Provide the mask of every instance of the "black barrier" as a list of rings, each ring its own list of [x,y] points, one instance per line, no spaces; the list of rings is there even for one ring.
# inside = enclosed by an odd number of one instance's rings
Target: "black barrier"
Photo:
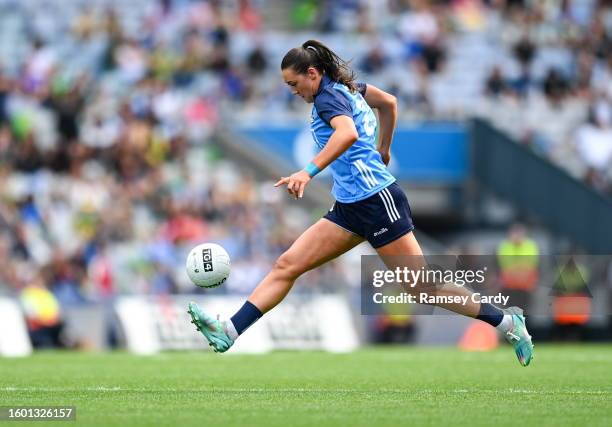
[[[593,254],[612,254],[612,200],[572,177],[566,172],[494,128],[488,123],[479,119],[471,120],[471,137],[473,145],[473,172],[477,180],[485,187],[514,204],[519,210],[537,217],[552,231],[568,238],[577,243]]]

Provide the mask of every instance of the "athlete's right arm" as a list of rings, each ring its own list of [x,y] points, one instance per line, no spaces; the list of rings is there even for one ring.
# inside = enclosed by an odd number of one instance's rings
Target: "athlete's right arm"
[[[372,85],[368,84],[365,90],[365,94],[364,98],[370,107],[378,110],[379,121],[380,127],[378,144],[377,149],[381,154],[383,162],[388,165],[390,158],[390,149],[397,120],[397,102],[396,97]]]

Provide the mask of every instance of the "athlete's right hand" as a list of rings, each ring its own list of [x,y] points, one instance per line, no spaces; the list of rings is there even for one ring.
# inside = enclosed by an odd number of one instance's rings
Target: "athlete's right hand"
[[[383,163],[387,166],[388,166],[391,158],[390,152],[391,151],[387,150],[378,149],[379,152],[381,156]]]
[[[301,170],[288,177],[282,177],[279,181],[274,184],[275,188],[286,183],[288,193],[295,197],[297,199],[302,198],[306,186],[311,179],[310,175],[304,170]]]

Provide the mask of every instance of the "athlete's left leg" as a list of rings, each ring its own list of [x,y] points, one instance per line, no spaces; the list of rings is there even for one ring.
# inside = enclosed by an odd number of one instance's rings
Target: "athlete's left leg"
[[[533,357],[533,344],[526,328],[525,319],[520,308],[514,307],[504,310],[487,303],[474,302],[471,297],[472,293],[466,288],[452,284],[445,284],[441,286],[421,286],[417,284],[411,291],[416,292],[433,292],[437,295],[450,296],[467,296],[466,305],[449,303],[445,304],[439,304],[439,306],[459,314],[479,319],[488,323],[504,332],[506,338],[513,346],[518,359],[522,366],[528,366]],[[419,269],[426,266],[426,259],[412,231],[389,243],[376,249],[388,268],[393,269],[406,266],[413,269]]]
[[[361,237],[344,229],[330,220],[322,218],[306,230],[292,245],[289,249],[278,258],[270,271],[252,292],[248,299],[229,321],[221,322],[207,315],[194,303],[190,303],[189,310],[193,322],[217,352],[227,351],[233,344],[236,338],[268,311],[282,301],[291,289],[296,279],[304,273],[321,265],[341,255],[365,240]]]
[[[262,280],[249,296],[248,301],[258,307],[263,314],[279,304],[288,293],[299,276],[343,254],[363,241],[363,238],[340,227],[328,219],[323,218],[319,220],[300,235],[290,248],[277,259],[268,275]]]

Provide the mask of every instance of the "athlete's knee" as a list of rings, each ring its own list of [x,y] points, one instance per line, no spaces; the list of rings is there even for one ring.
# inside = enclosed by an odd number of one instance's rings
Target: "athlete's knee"
[[[289,279],[295,280],[302,274],[306,271],[302,261],[294,254],[289,251],[286,251],[278,258],[274,264],[273,269],[276,273],[281,275]]]

